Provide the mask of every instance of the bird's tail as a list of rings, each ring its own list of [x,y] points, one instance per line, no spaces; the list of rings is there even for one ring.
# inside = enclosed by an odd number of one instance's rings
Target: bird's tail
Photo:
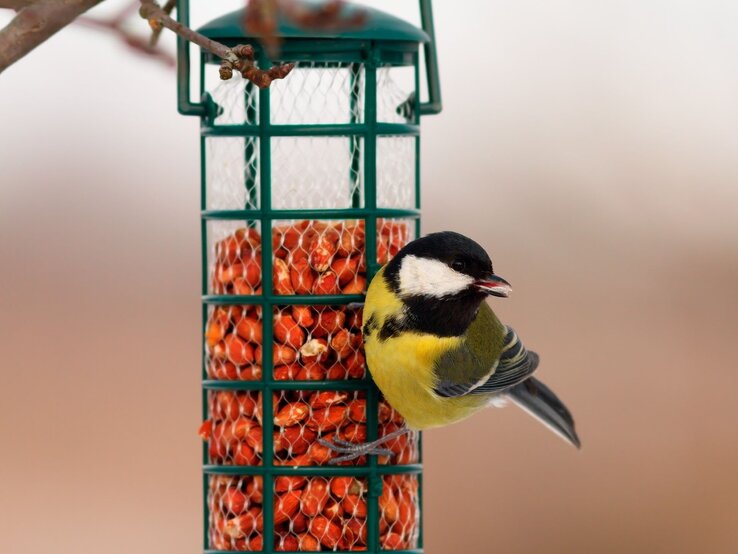
[[[568,442],[580,449],[581,444],[575,429],[575,425],[572,415],[551,389],[535,378],[531,377],[507,391],[508,398],[513,402],[545,425]]]

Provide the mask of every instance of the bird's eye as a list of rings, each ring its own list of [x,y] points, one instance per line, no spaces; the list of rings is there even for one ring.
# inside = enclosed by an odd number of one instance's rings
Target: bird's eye
[[[451,266],[454,270],[458,271],[462,271],[465,269],[466,265],[464,261],[462,260],[457,260],[453,261]]]

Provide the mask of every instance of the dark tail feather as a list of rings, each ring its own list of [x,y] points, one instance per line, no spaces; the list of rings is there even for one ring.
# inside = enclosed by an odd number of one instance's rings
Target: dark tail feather
[[[567,408],[551,390],[539,380],[532,377],[506,391],[509,398],[516,404],[570,443],[580,449],[581,444],[575,430],[574,420]]]

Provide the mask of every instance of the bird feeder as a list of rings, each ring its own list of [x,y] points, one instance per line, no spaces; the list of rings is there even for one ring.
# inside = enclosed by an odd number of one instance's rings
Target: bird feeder
[[[437,113],[441,110],[430,0],[420,2],[423,29],[372,8],[345,5],[345,11],[362,10],[361,24],[337,30],[313,30],[280,20],[277,31],[282,45],[272,56],[242,29],[243,11],[236,11],[209,22],[198,32],[225,45],[252,44],[259,67],[289,62],[296,66],[287,77],[261,89],[237,74],[225,82],[217,76],[221,59],[203,50],[199,57],[200,102],[191,102],[189,47],[179,40],[179,112],[201,118],[203,335],[204,551],[315,551],[422,552],[420,434],[403,435],[386,443],[390,456],[368,456],[331,466],[335,453],[318,443],[317,438],[362,443],[388,434],[404,425],[401,417],[381,398],[364,365],[360,301],[373,274],[419,232],[419,124],[421,115]],[[420,45],[424,46],[429,103],[420,102]],[[178,21],[188,25],[188,2],[178,1]]]

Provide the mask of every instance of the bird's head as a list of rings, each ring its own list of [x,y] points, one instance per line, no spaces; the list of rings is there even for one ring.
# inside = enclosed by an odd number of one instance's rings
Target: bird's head
[[[481,301],[487,296],[507,297],[511,291],[511,286],[506,280],[494,274],[490,257],[479,244],[465,236],[454,232],[447,231],[431,234],[413,241],[404,247],[387,265],[384,275],[394,292],[402,299],[419,298],[426,300],[464,300],[472,303]]]

